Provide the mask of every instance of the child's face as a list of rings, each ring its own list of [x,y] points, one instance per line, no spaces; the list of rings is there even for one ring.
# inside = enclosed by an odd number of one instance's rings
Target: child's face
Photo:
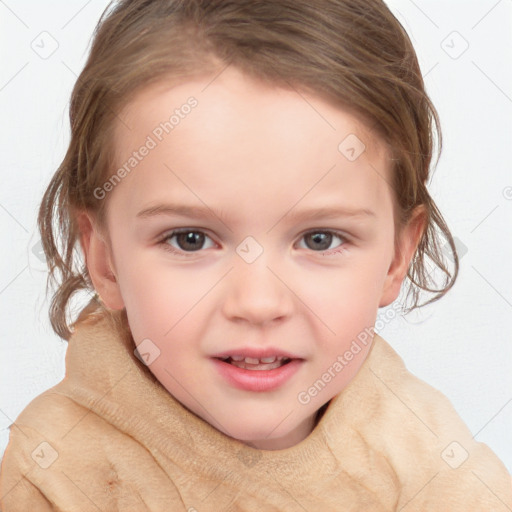
[[[264,449],[282,449],[303,440],[313,428],[316,410],[346,387],[367,357],[371,342],[368,332],[374,325],[378,308],[394,301],[406,268],[394,256],[394,229],[389,160],[379,143],[369,141],[354,117],[316,97],[258,84],[230,67],[214,80],[210,77],[173,87],[149,87],[120,114],[124,122],[117,125],[116,140],[120,168],[137,151],[137,162],[105,198],[109,203],[108,226],[112,244],[114,282],[92,276],[96,287],[109,307],[126,308],[135,344],[144,342],[151,370],[166,389],[184,405],[225,434]],[[217,359],[215,355],[268,350],[270,356],[279,349],[298,358],[289,364],[295,370],[281,381],[264,379],[257,369],[242,371]],[[140,215],[145,209],[169,205],[196,208],[194,215],[176,214]],[[327,209],[368,209],[372,214],[316,216],[303,213],[318,208]],[[166,133],[160,126],[174,114],[174,128]],[[178,228],[191,233],[158,241]],[[246,372],[245,384],[236,383],[228,377]],[[354,133],[368,148],[354,160],[360,150]],[[181,109],[193,95],[198,105]],[[337,147],[348,136],[343,152]],[[283,378],[284,370],[272,370]]]

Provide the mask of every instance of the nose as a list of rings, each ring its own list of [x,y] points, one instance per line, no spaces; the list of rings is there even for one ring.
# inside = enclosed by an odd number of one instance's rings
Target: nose
[[[225,296],[223,306],[223,313],[228,319],[236,321],[245,321],[251,324],[263,325],[278,321],[282,321],[290,316],[293,308],[293,293],[288,287],[293,288],[282,275],[271,266],[264,253],[255,262],[248,263],[240,259],[236,261],[233,270],[229,273],[225,282]]]

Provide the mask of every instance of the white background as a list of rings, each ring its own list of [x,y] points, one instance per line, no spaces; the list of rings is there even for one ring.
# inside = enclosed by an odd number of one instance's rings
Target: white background
[[[444,151],[429,188],[463,252],[458,283],[443,299],[417,313],[391,319],[379,332],[402,356],[411,372],[446,394],[477,440],[487,443],[512,472],[512,170],[512,0],[394,0],[387,3],[409,33],[418,54],[426,86],[440,114],[444,138]],[[64,358],[67,345],[52,332],[47,316],[48,301],[45,297],[46,272],[43,260],[37,257],[38,235],[35,216],[44,190],[63,157],[69,140],[68,105],[71,89],[84,64],[92,31],[107,2],[103,0],[46,2],[5,0],[0,2],[1,71],[0,80],[2,183],[0,190],[0,222],[2,238],[0,285],[1,337],[0,456],[8,441],[8,427],[30,400],[64,378]],[[59,44],[54,53],[44,60],[32,49],[45,38],[45,48]]]

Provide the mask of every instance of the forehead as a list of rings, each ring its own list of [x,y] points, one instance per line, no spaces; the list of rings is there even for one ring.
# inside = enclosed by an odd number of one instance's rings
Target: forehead
[[[284,89],[254,80],[232,68],[228,68],[219,75],[192,79],[176,84],[163,81],[142,90],[120,113],[121,122],[116,124],[114,141],[118,165],[123,165],[138,148],[151,139],[155,146],[137,165],[120,187],[130,198],[130,204],[139,206],[148,200],[185,192],[193,199],[193,195],[228,203],[233,193],[246,195],[247,199],[266,204],[270,197],[279,197],[283,205],[291,206],[301,197],[339,200],[343,196],[348,202],[389,203],[390,185],[390,160],[386,147],[358,116],[338,107],[316,95],[308,94],[297,88]]]
[[[199,75],[181,80],[174,78],[163,79],[140,90],[123,109],[117,117],[115,132],[116,141],[128,142],[131,136],[138,137],[140,131],[151,132],[155,121],[164,122],[191,97],[197,99],[200,108],[194,108],[194,118],[201,118],[201,125],[205,122],[204,129],[211,127],[211,123],[225,122],[229,113],[245,124],[252,122],[255,127],[265,126],[267,132],[275,128],[281,137],[287,133],[296,136],[301,134],[307,135],[307,131],[303,130],[305,123],[324,133],[336,133],[335,140],[345,133],[353,133],[363,140],[366,146],[365,152],[377,158],[384,156],[386,146],[381,137],[373,129],[374,121],[352,110],[347,106],[336,105],[326,97],[318,93],[306,92],[301,86],[292,86],[284,88],[252,78],[231,66],[217,74]],[[187,124],[182,123],[178,131],[184,131]],[[280,121],[285,123],[284,130]]]

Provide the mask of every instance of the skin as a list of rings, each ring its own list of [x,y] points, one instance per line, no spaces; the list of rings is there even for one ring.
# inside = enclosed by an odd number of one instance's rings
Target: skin
[[[199,103],[103,200],[108,201],[107,231],[102,233],[90,212],[80,217],[82,247],[93,284],[108,308],[125,309],[136,346],[148,337],[161,352],[149,367],[164,387],[186,407],[225,434],[257,448],[275,450],[293,446],[307,437],[314,427],[318,409],[346,387],[367,357],[370,342],[306,405],[297,400],[348,348],[359,333],[374,325],[379,308],[394,302],[425,225],[423,211],[418,209],[401,233],[399,245],[395,247],[390,162],[385,146],[366,129],[361,120],[318,96],[262,84],[229,67],[212,82],[212,76],[194,79],[178,85],[162,83],[143,89],[121,113],[114,141],[121,166],[157,126],[192,95]],[[214,353],[245,347],[278,347],[305,359],[299,371],[281,387],[269,392],[253,392],[234,388],[218,374],[211,357]],[[223,216],[192,218],[165,214],[142,220],[135,215],[144,208],[168,202],[207,207]],[[316,206],[368,208],[376,215],[294,220],[291,215]],[[337,148],[348,134],[355,134],[367,147],[355,161],[349,161]],[[235,250],[248,235],[255,239],[264,252],[253,262],[248,264]],[[201,231],[206,237],[191,246],[176,236],[158,244],[158,240],[178,227]],[[330,237],[326,230],[342,232],[346,238]],[[167,244],[184,256],[164,250]]]

